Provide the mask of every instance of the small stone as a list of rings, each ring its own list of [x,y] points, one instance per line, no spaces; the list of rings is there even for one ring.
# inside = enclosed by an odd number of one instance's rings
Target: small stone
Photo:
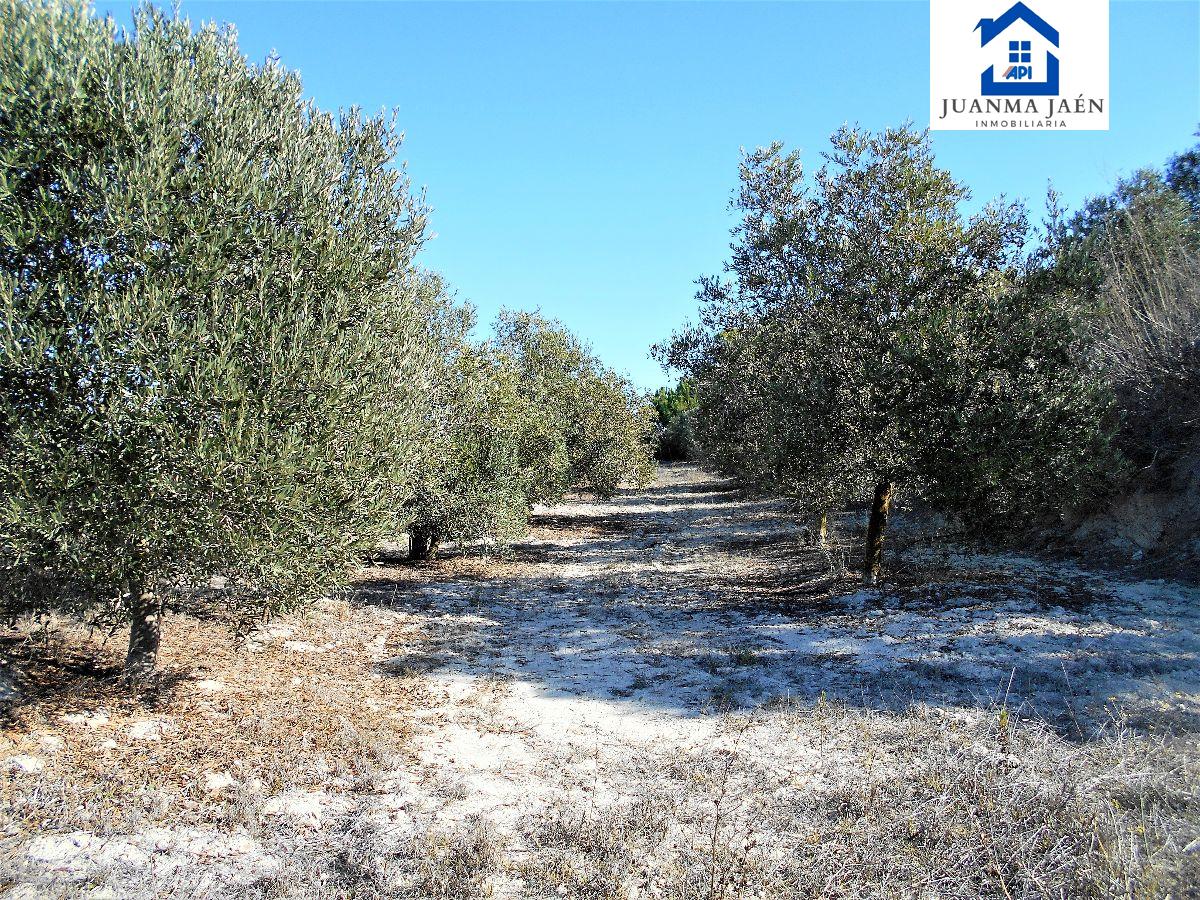
[[[161,735],[162,729],[160,723],[150,720],[135,723],[130,727],[128,733],[131,738],[143,740],[159,740]]]
[[[26,775],[36,774],[42,771],[45,765],[43,760],[29,755],[17,755],[7,760],[6,765],[9,770],[16,773]]]
[[[291,652],[308,653],[319,653],[324,652],[326,648],[318,646],[306,641],[288,640],[283,642],[283,648]]]
[[[207,772],[205,775],[205,783],[208,791],[214,793],[218,793],[234,786],[237,782],[235,778],[227,772]]]
[[[65,714],[61,717],[63,721],[69,724],[74,725],[86,726],[93,729],[101,727],[108,723],[109,719],[107,714],[99,711],[94,713]]]
[[[267,815],[278,816],[309,827],[319,827],[324,817],[328,799],[322,791],[290,791],[270,799],[262,806],[262,812]]]

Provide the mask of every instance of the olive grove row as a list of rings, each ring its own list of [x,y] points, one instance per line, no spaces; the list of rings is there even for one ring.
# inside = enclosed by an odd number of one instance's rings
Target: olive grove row
[[[200,28],[146,6],[128,34],[76,2],[0,0],[0,448],[0,590],[7,613],[61,609],[104,623],[132,622],[128,667],[134,674],[154,669],[164,608],[220,608],[247,615],[277,611],[336,589],[370,548],[409,530],[414,556],[430,555],[442,539],[508,541],[524,528],[532,504],[555,501],[575,485],[610,495],[621,481],[648,478],[650,411],[623,378],[606,369],[568,331],[534,314],[505,313],[487,341],[472,338],[473,314],[414,261],[424,239],[426,210],[394,160],[399,139],[390,121],[350,111],[333,117],[304,100],[298,77],[275,62],[251,66],[228,29]]]
[[[822,535],[827,513],[857,502],[871,505],[863,574],[870,583],[878,577],[888,512],[896,493],[925,499],[979,534],[1003,528],[1057,527],[1133,479],[1146,479],[1200,446],[1195,401],[1200,379],[1200,147],[1173,158],[1165,170],[1143,169],[1073,215],[1065,214],[1052,193],[1045,230],[1036,233],[1022,204],[997,199],[967,216],[970,192],[934,161],[930,135],[907,126],[872,133],[847,126],[836,133],[819,169],[806,173],[799,156],[775,145],[745,155],[734,206],[741,214],[724,276],[700,279],[700,320],[655,349],[661,360],[685,373],[679,388],[655,397],[672,453],[697,453],[710,464],[753,486],[796,499]],[[667,419],[672,403],[694,407]]]

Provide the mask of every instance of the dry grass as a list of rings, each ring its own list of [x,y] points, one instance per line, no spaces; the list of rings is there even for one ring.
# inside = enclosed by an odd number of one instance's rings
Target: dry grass
[[[470,898],[487,895],[492,876],[500,869],[502,844],[486,820],[475,817],[457,826],[404,837],[398,841],[358,821],[347,827],[342,851],[334,859],[334,893],[340,891],[351,896],[443,898]]]
[[[606,520],[582,536],[566,518],[539,522],[539,543],[502,559],[452,555],[429,564],[363,570],[354,603],[330,602],[239,640],[220,626],[181,617],[169,620],[162,680],[134,696],[119,682],[120,648],[72,628],[5,636],[5,680],[16,680],[24,699],[9,709],[0,739],[0,897],[238,898],[308,900],[469,897],[702,900],[769,898],[1200,898],[1200,754],[1195,735],[1180,727],[1154,736],[1121,727],[1053,729],[988,702],[888,708],[828,700],[817,691],[748,711],[732,703],[738,679],[775,673],[770,657],[725,619],[681,671],[712,688],[711,702],[677,717],[660,717],[623,733],[612,720],[571,736],[572,717],[516,716],[530,681],[557,672],[503,604],[557,602],[559,583],[587,594],[568,624],[586,651],[597,629],[617,647],[641,647],[655,636],[658,619],[589,618],[653,587],[660,605],[682,604],[670,627],[696,627],[711,606],[764,606],[813,577],[799,549],[772,538],[730,554],[720,528],[694,530],[720,539],[677,547],[650,562],[680,565],[678,573],[601,552],[620,533]],[[668,688],[635,666],[627,689],[564,701],[577,714],[595,705],[646,715],[645,697],[669,698]],[[948,560],[916,563],[895,577],[893,591],[915,590],[934,608],[964,573]],[[70,856],[72,839],[85,844],[76,867],[30,855],[47,838]],[[972,576],[974,597],[1000,602],[1014,578]],[[544,664],[542,670],[495,666],[506,655]],[[488,754],[514,762],[519,772],[487,771]],[[311,822],[281,800],[315,803]],[[1054,600],[1067,611],[1085,601],[1068,590]],[[821,627],[820,604],[809,596],[812,627]],[[41,771],[22,771],[16,759],[40,761]],[[615,568],[586,568],[593,554]],[[845,671],[854,655],[825,663]],[[673,533],[692,523],[683,510]]]
[[[419,679],[376,677],[367,645],[390,652],[412,645],[413,636],[367,610],[332,604],[251,652],[237,649],[226,632],[188,620],[174,621],[165,678],[158,687],[133,697],[116,681],[112,648],[60,635],[57,645],[19,644],[8,665],[58,660],[59,679],[26,686],[33,698],[15,711],[3,734],[3,756],[38,756],[47,766],[39,775],[4,777],[5,843],[12,850],[36,834],[80,830],[97,835],[131,835],[159,825],[246,831],[278,865],[250,876],[214,882],[179,875],[175,881],[138,879],[123,860],[82,880],[43,884],[51,896],[87,896],[91,885],[119,884],[118,897],[368,898],[566,897],[596,900],[654,897],[676,900],[815,897],[1180,898],[1199,895],[1200,769],[1194,741],[1151,740],[1113,728],[1095,740],[1075,744],[1038,725],[1011,721],[1002,707],[972,717],[922,707],[891,715],[823,701],[731,716],[713,742],[690,750],[631,755],[620,780],[636,790],[604,806],[565,795],[505,835],[480,816],[413,833],[386,827],[373,805],[381,773],[404,755],[404,710]],[[355,803],[316,830],[303,831],[263,817],[263,802],[272,794],[304,788],[336,791]],[[797,754],[837,761],[804,778],[769,768],[757,750],[765,742],[795,746]],[[206,789],[203,774],[213,770],[233,773],[239,785],[217,795]],[[130,737],[129,728],[143,722],[175,723],[149,741]],[[69,724],[62,716],[106,713],[104,725]],[[12,855],[9,884],[29,875]]]
[[[1120,401],[1125,420],[1119,438],[1120,447],[1143,465],[1193,449],[1200,422],[1193,400],[1200,381],[1200,251],[1190,247],[1164,252],[1147,220],[1128,215],[1122,223],[1126,237],[1103,261],[1108,275],[1102,290],[1106,313],[1099,326],[1100,359]]]
[[[754,898],[1149,898],[1194,898],[1200,885],[1200,776],[1193,748],[1148,741],[1117,731],[1087,745],[1068,744],[1049,730],[996,716],[968,719],[921,708],[890,716],[824,703],[729,719],[721,738],[701,748],[628,760],[637,791],[603,806],[564,795],[505,835],[479,816],[414,835],[380,828],[365,807],[292,857],[284,870],[245,889],[242,896],[289,899],[515,897],[590,900],[750,900]],[[800,751],[848,755],[844,762],[807,781],[764,768],[756,749],[765,729],[772,740],[793,741]]]
[[[404,752],[406,736],[404,709],[414,701],[414,682],[375,672],[374,656],[390,654],[411,639],[374,611],[331,601],[304,617],[239,639],[222,626],[182,617],[169,619],[160,680],[134,693],[119,679],[119,648],[71,627],[33,636],[12,631],[6,635],[6,671],[22,673],[23,702],[10,708],[0,738],[0,759],[28,758],[44,765],[38,773],[6,771],[0,779],[0,803],[10,883],[22,876],[16,850],[34,836],[82,831],[98,836],[139,834],[155,827],[262,830],[264,802],[285,791],[332,789],[348,794],[370,790],[374,776]],[[209,776],[220,776],[225,785],[211,785]]]
[[[892,716],[822,703],[814,707],[786,709],[775,720],[740,720],[731,726],[732,739],[672,759],[665,780],[645,780],[650,789],[599,811],[563,802],[524,824],[534,851],[518,866],[536,896],[599,899],[654,897],[676,900],[819,897],[1178,898],[1200,896],[1200,776],[1195,747],[1152,742],[1117,731],[1086,745],[1071,745],[1041,726],[1010,723],[1005,715],[965,721],[922,707]],[[804,784],[763,766],[752,751],[754,730],[780,729],[776,738],[810,750],[812,735],[852,735],[851,759]]]

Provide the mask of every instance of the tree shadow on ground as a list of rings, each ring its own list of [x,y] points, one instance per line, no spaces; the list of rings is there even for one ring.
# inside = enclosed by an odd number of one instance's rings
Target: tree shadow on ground
[[[101,706],[107,703],[133,702],[150,709],[168,705],[182,685],[195,677],[187,668],[164,668],[148,679],[132,683],[125,679],[121,657],[111,648],[88,642],[65,640],[53,635],[34,637],[22,632],[0,633],[0,659],[4,660],[4,672],[8,697],[0,697],[0,725],[13,725],[22,707],[36,703],[43,710],[70,712],[80,708]]]
[[[1200,728],[1200,705],[1183,699],[1163,706],[1164,696],[1200,692],[1200,652],[1194,633],[1152,625],[1156,612],[1122,600],[1092,582],[1049,574],[953,570],[910,564],[902,577],[871,591],[860,590],[822,551],[805,543],[770,501],[725,500],[707,510],[708,491],[691,490],[680,520],[645,512],[661,502],[661,486],[652,493],[622,496],[612,506],[557,509],[534,518],[536,539],[516,549],[533,562],[490,578],[461,578],[451,566],[431,566],[417,579],[398,581],[387,571],[361,581],[355,599],[402,609],[420,616],[425,638],[410,650],[442,675],[523,679],[547,696],[624,702],[671,715],[701,715],[732,705],[751,709],[785,697],[805,703],[829,697],[870,708],[895,711],[916,702],[961,711],[998,708],[1048,721],[1065,735],[1086,738],[1105,717],[1109,696],[1120,695],[1135,726]]]

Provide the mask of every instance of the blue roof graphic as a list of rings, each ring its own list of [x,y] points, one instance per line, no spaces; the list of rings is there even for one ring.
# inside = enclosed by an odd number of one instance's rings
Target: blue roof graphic
[[[1019,20],[1023,20],[1054,46],[1059,46],[1059,32],[1051,26],[1022,2],[1017,2],[998,19],[981,19],[975,29],[981,31],[981,46],[985,46],[993,39]]]

